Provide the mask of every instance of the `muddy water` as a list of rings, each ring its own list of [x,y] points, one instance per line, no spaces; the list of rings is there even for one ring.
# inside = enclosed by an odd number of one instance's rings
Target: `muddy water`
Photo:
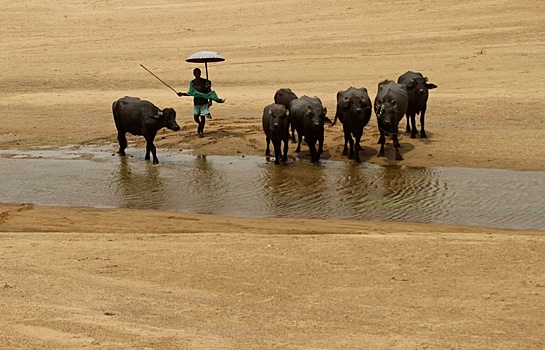
[[[429,168],[385,167],[323,160],[320,165],[311,165],[308,161],[291,159],[287,165],[276,166],[262,157],[246,157],[194,156],[187,152],[157,151],[161,163],[156,167],[143,159],[144,149],[129,148],[129,157],[118,157],[112,145],[101,147],[67,147],[59,150],[26,152],[0,151],[0,202],[9,203],[30,202],[45,205],[111,207],[150,209],[248,217],[295,217],[418,222],[486,226],[506,228],[545,230],[545,173],[461,168]]]

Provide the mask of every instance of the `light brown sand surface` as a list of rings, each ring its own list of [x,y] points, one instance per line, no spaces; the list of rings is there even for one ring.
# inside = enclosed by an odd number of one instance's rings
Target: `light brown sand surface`
[[[190,149],[197,154],[232,155],[264,155],[265,144],[260,115],[278,88],[289,87],[299,95],[319,96],[334,118],[336,92],[352,86],[365,86],[374,99],[377,83],[385,79],[395,79],[407,70],[420,71],[440,87],[430,92],[427,116],[428,139],[401,137],[403,162],[395,161],[392,145],[388,141],[385,158],[376,158],[378,133],[374,116],[362,138],[363,162],[385,165],[468,167],[545,171],[544,133],[542,103],[545,97],[545,3],[539,0],[405,1],[170,1],[0,1],[0,63],[0,149],[24,150],[72,145],[116,145],[116,134],[110,104],[126,94],[149,100],[162,108],[176,108],[181,132],[162,130],[156,138],[159,160],[163,149]],[[246,219],[139,210],[45,207],[17,203],[0,205],[0,349],[24,349],[541,349],[545,348],[545,259],[545,244],[542,232],[398,223],[277,219]],[[215,91],[227,102],[212,105],[213,119],[207,123],[204,139],[197,138],[190,97],[180,98],[139,66],[146,66],[178,91],[186,91],[194,65],[183,61],[191,53],[203,50],[218,51],[227,61],[208,65]],[[324,159],[342,160],[342,126],[326,127]],[[130,147],[144,147],[142,138],[130,137]],[[301,158],[305,161],[308,151],[303,147]]]

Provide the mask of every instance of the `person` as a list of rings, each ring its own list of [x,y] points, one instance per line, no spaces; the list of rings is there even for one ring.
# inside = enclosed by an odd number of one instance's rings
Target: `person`
[[[194,107],[193,110],[194,120],[198,125],[197,130],[199,137],[204,137],[204,129],[206,121],[206,118],[211,119],[210,107],[213,100],[221,103],[225,100],[218,98],[214,91],[211,90],[212,84],[210,80],[201,77],[201,71],[198,67],[193,70],[194,79],[190,82],[189,92],[183,93],[178,91],[178,96],[193,96]]]

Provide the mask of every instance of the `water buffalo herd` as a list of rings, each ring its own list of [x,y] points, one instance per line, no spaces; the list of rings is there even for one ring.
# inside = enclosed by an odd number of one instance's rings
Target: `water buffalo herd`
[[[406,132],[411,134],[411,139],[417,136],[416,115],[420,113],[420,138],[426,138],[424,120],[427,107],[428,91],[438,86],[430,83],[421,73],[409,71],[399,77],[397,81],[386,80],[378,84],[377,94],[372,105],[367,89],[350,87],[346,90],[338,92],[335,117],[333,122],[326,116],[327,110],[318,97],[298,96],[288,88],[279,89],[274,96],[274,103],[268,105],[263,109],[262,125],[266,138],[266,155],[270,156],[270,142],[273,144],[275,163],[286,162],[290,139],[297,144],[296,152],[300,152],[303,139],[309,148],[312,163],[318,162],[323,151],[324,137],[324,128],[326,123],[334,125],[338,119],[343,125],[344,141],[343,155],[360,163],[359,153],[362,149],[360,142],[364,128],[370,120],[373,108],[376,115],[380,136],[378,142],[380,144],[379,157],[384,156],[384,147],[387,136],[391,136],[395,151],[396,160],[403,160],[398,139],[398,125],[406,114],[407,119]],[[127,145],[126,133],[143,136],[146,141],[146,160],[150,160],[150,152],[153,157],[153,164],[158,164],[156,149],[153,142],[158,131],[164,127],[176,131],[181,129],[176,122],[176,112],[171,108],[160,109],[150,102],[134,97],[125,96],[112,104],[113,115],[118,134],[119,154],[124,156]]]
[[[421,73],[409,71],[399,77],[397,82],[386,80],[378,84],[378,89],[373,106],[366,88],[358,88],[350,87],[346,90],[337,92],[337,103],[335,117],[332,123],[326,116],[327,111],[318,97],[303,96],[299,98],[291,89],[284,88],[277,91],[274,97],[274,103],[265,107],[263,118],[263,126],[267,139],[267,149],[266,154],[270,155],[268,144],[270,139],[279,144],[284,140],[284,154],[281,161],[286,162],[287,140],[291,137],[292,141],[296,143],[294,130],[298,132],[298,139],[296,152],[300,152],[300,146],[303,138],[309,147],[312,163],[318,162],[323,149],[324,133],[324,123],[328,122],[334,125],[338,119],[343,124],[344,142],[343,155],[348,155],[348,158],[360,162],[359,152],[362,148],[360,142],[364,128],[369,122],[374,108],[380,135],[378,142],[380,144],[379,157],[384,156],[384,147],[386,140],[386,136],[391,136],[395,150],[396,160],[404,160],[399,150],[400,146],[398,138],[398,125],[406,114],[407,120],[406,132],[411,133],[411,138],[415,138],[417,133],[415,116],[420,113],[421,138],[427,138],[424,127],[424,119],[427,106],[428,90],[436,88],[435,84],[428,83],[426,78]],[[281,108],[284,113],[282,117],[288,122],[272,125],[271,110]],[[279,157],[275,150],[275,164],[279,164]],[[271,127],[275,128],[275,136],[271,135]],[[290,137],[288,124],[292,128]]]

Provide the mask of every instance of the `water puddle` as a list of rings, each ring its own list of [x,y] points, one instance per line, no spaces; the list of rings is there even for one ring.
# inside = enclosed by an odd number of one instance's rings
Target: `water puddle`
[[[172,152],[158,149],[159,165],[155,166],[144,160],[144,149],[128,148],[129,157],[120,157],[115,154],[115,144],[110,146],[68,147],[57,150],[37,150],[29,152],[0,151],[0,202],[9,203],[29,202],[44,205],[105,207],[161,210],[245,217],[277,217],[395,221],[486,226],[504,228],[545,230],[545,173],[486,169],[385,167],[323,160],[317,166],[303,160],[290,160],[287,165],[275,166],[263,157],[251,156],[242,157],[196,156],[188,152]]]

